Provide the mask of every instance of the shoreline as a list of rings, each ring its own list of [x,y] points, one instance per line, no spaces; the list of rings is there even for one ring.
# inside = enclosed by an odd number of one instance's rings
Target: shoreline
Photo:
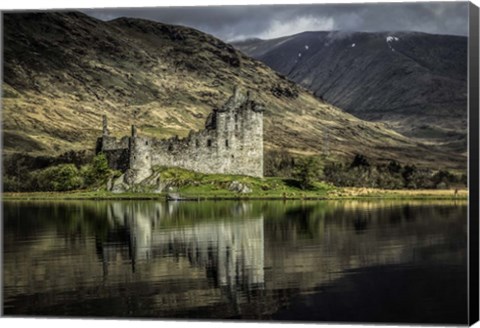
[[[239,200],[248,201],[263,200],[276,201],[281,200],[285,201],[294,200],[315,200],[319,201],[324,200],[468,200],[468,189],[459,189],[457,194],[451,189],[414,190],[404,189],[393,190],[364,188],[339,188],[333,191],[316,195],[308,192],[295,194],[276,195],[262,194],[215,194],[211,195],[205,194],[186,194],[181,195],[181,199],[175,200],[168,200],[168,193],[116,193],[101,191],[48,192],[10,193],[12,192],[2,193],[2,200],[27,200],[31,201],[40,200],[158,200],[176,202],[222,201],[231,200]]]

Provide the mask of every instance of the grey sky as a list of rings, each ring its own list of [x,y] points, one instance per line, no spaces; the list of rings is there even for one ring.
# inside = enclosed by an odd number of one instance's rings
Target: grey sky
[[[327,30],[362,31],[417,31],[440,34],[468,35],[468,2],[425,2],[420,3],[347,4],[277,5],[223,6],[171,7],[112,9],[99,9],[81,10],[85,13],[103,20],[108,20],[120,17],[133,17],[192,27],[213,35],[225,41],[229,41],[255,37],[267,39],[298,33],[304,31]]]

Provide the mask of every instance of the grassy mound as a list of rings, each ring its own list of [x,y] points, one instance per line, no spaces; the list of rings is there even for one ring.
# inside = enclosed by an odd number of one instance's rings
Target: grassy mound
[[[171,190],[179,193],[183,196],[196,197],[235,197],[237,196],[242,198],[259,197],[265,198],[272,197],[294,198],[307,197],[317,198],[326,196],[327,193],[335,188],[328,184],[320,182],[315,182],[308,190],[303,190],[297,180],[274,177],[260,178],[238,175],[212,174],[204,174],[178,168],[171,168],[157,167],[154,172],[167,187]],[[248,188],[251,192],[243,193],[238,191],[232,190],[232,184],[240,184]]]

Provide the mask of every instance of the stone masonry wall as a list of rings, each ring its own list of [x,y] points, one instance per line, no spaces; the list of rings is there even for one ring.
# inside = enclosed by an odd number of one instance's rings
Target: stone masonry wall
[[[107,135],[105,135],[97,139],[96,153],[102,152],[105,153],[107,160],[109,164],[110,168],[122,171],[126,171],[129,167],[130,156],[129,147],[130,138],[128,136],[118,140],[114,137]]]

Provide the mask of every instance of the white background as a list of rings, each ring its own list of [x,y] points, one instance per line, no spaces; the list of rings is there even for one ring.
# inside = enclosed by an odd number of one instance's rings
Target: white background
[[[334,0],[242,0],[198,0],[196,1],[188,0],[77,0],[63,1],[57,0],[0,0],[0,10],[17,9],[50,9],[73,8],[137,7],[203,5],[264,4],[327,3],[353,3],[380,2],[369,0],[356,1]],[[0,318],[0,327],[59,328],[83,328],[90,327],[115,328],[156,328],[160,327],[165,328],[178,328],[187,326],[195,328],[296,328],[307,325],[312,327],[312,324],[268,323],[222,322],[171,321],[161,321],[108,320],[52,319],[22,319]],[[319,324],[315,327],[326,328],[334,326],[339,328],[346,327],[364,327],[368,328],[381,327],[380,325],[343,325]],[[411,0],[401,1],[388,1],[384,0],[381,2],[416,2]],[[480,7],[480,0],[474,0],[473,3]],[[477,323],[474,327],[479,328],[480,324]]]

